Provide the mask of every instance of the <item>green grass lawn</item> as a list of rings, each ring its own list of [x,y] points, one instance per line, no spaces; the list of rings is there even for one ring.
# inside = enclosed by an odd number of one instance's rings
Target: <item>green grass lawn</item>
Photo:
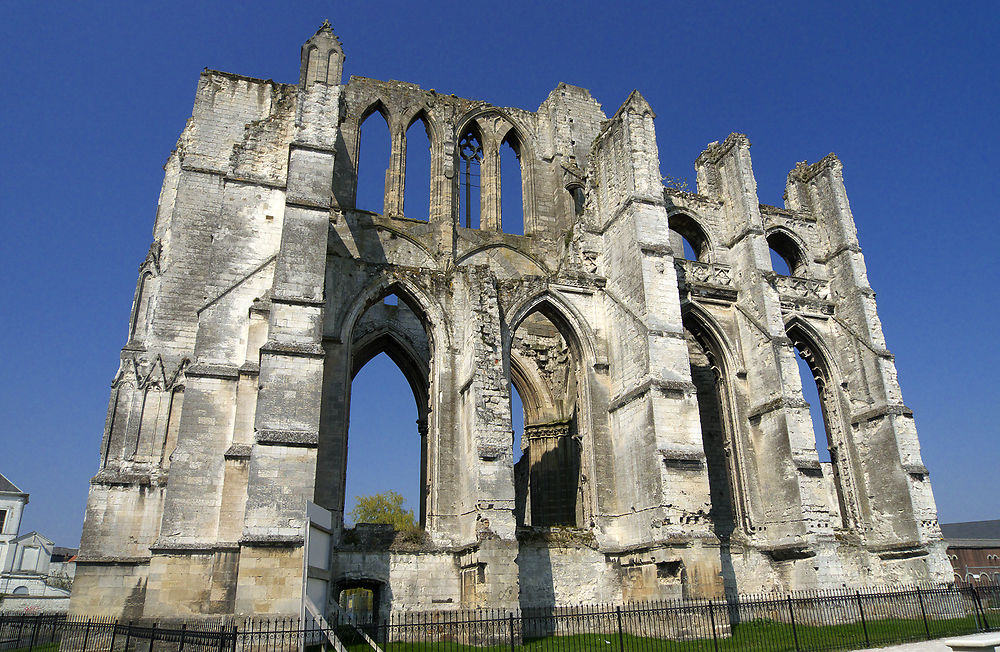
[[[515,647],[522,652],[578,652],[583,651],[632,652],[731,652],[746,650],[776,652],[853,650],[926,639],[928,630],[931,639],[977,632],[975,619],[968,617],[943,620],[929,620],[926,631],[923,620],[886,619],[829,626],[796,625],[794,633],[790,624],[766,620],[750,621],[732,626],[731,634],[717,638],[694,638],[679,640],[623,634],[620,641],[617,633],[585,634],[527,639]],[[425,642],[391,641],[382,647],[387,652],[503,652],[512,648],[509,644],[478,647],[447,640]],[[345,632],[342,639],[348,652],[366,652],[371,649],[359,638]]]

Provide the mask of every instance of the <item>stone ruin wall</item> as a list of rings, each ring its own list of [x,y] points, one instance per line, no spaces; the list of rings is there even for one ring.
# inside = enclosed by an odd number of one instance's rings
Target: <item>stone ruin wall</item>
[[[382,612],[718,596],[724,591],[749,592],[950,580],[928,477],[877,314],[836,156],[790,171],[784,208],[758,204],[748,139],[739,133],[709,145],[696,161],[697,194],[662,186],[651,108],[637,91],[609,119],[587,90],[560,83],[535,112],[498,107],[401,82],[342,77],[343,49],[326,26],[303,46],[300,82],[283,84],[206,70],[199,79],[193,112],[167,163],[150,249],[140,268],[128,337],[112,387],[98,471],[91,484],[71,611],[90,615],[195,617],[216,614],[297,614],[306,579],[335,601],[338,588],[378,585]],[[381,351],[400,365],[420,404],[423,538],[343,526],[349,386],[355,372]],[[354,201],[361,127],[376,111],[386,119],[393,140],[381,213],[357,210]],[[422,120],[430,140],[430,205],[404,215],[405,133]],[[524,236],[502,233],[498,149],[504,141],[514,144],[522,167]],[[462,226],[460,142],[469,134],[482,145],[480,229]],[[834,462],[820,463],[794,357],[798,351],[810,365],[820,387]],[[514,465],[509,388],[511,378],[525,403],[524,458]],[[305,552],[308,501],[330,511],[324,547]],[[789,261],[792,277],[772,271],[769,247]],[[684,259],[683,237],[694,247],[697,260]]]

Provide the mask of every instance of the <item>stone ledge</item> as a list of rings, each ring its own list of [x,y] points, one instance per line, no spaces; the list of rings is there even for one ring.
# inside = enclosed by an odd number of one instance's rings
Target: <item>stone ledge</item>
[[[151,553],[158,554],[211,554],[217,552],[239,552],[239,545],[234,542],[216,542],[214,543],[204,542],[181,543],[160,541],[150,546]]]
[[[166,485],[167,481],[167,475],[161,472],[155,473],[150,472],[122,471],[106,469],[102,469],[91,479],[90,483],[96,485],[112,486],[131,485],[152,486],[161,487]]]
[[[251,455],[252,445],[248,444],[233,444],[224,454],[224,459],[242,460],[249,459]]]
[[[906,406],[901,404],[895,405],[887,405],[877,406],[866,411],[854,414],[851,420],[852,425],[856,425],[864,421],[870,421],[881,417],[893,415],[913,416],[912,410]]]
[[[234,365],[203,363],[196,363],[186,369],[185,373],[188,377],[199,378],[212,378],[230,380],[236,380],[239,376],[239,368]]]
[[[258,535],[244,535],[238,542],[239,547],[299,547],[304,545],[304,537],[300,535],[272,535],[260,534]]]
[[[148,565],[150,561],[150,557],[127,557],[123,556],[119,557],[111,556],[113,557],[79,557],[74,561],[78,565]]]
[[[608,412],[614,412],[631,402],[650,392],[654,388],[660,391],[666,395],[679,393],[683,394],[697,391],[694,384],[689,382],[655,379],[647,379],[643,383],[623,394],[617,397],[612,398],[609,405]]]
[[[325,358],[325,352],[321,345],[317,344],[304,344],[288,343],[268,342],[259,350],[263,354],[273,354],[291,356],[318,358]]]
[[[325,300],[321,298],[318,299],[310,297],[286,295],[276,295],[271,297],[271,304],[275,303],[289,305],[300,305],[321,307],[325,305]]]
[[[265,445],[274,445],[308,447],[314,447],[318,446],[318,432],[305,430],[281,429],[262,429],[257,432],[256,440],[258,444]]]
[[[813,470],[819,470],[822,468],[822,464],[818,458],[793,456],[792,460],[797,469],[806,471]]]
[[[779,397],[770,401],[753,407],[749,410],[747,418],[750,420],[758,419],[769,413],[782,408],[809,408],[809,403],[803,399],[788,397]]]

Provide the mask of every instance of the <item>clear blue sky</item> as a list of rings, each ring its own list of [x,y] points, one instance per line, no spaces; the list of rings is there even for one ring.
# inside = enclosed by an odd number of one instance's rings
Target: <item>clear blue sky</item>
[[[79,537],[89,479],[96,471],[109,388],[123,342],[138,269],[149,243],[163,164],[189,116],[199,72],[205,67],[287,82],[298,81],[299,46],[328,17],[345,46],[347,74],[409,81],[444,92],[534,110],[560,80],[589,88],[610,116],[633,88],[639,88],[658,114],[656,124],[663,173],[693,180],[693,161],[706,144],[737,130],[749,134],[761,202],[781,205],[786,172],[799,160],[815,161],[833,150],[843,159],[848,190],[890,349],[895,353],[905,401],[913,410],[943,522],[1000,518],[996,370],[1000,364],[995,324],[998,308],[997,114],[1000,5],[995,2],[937,3],[781,3],[766,9],[758,3],[414,2],[7,2],[0,3],[0,80],[5,91],[0,124],[0,260],[4,355],[0,371],[0,470],[32,495],[23,530],[38,529],[61,545],[75,545]],[[381,451],[399,449],[403,471],[379,466],[409,497],[415,493],[416,464],[412,456],[415,410],[401,375],[377,361],[363,371],[355,388],[354,429],[368,426]]]

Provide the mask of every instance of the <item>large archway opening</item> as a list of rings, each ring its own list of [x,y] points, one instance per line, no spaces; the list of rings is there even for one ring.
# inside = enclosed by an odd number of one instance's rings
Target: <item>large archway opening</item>
[[[829,499],[828,503],[832,526],[837,529],[850,529],[854,526],[856,519],[849,488],[853,482],[846,440],[847,435],[841,415],[840,397],[829,363],[815,339],[801,324],[793,321],[787,328],[787,332],[798,354],[798,369],[804,398],[809,403],[817,454],[820,462],[820,469]]]
[[[431,341],[415,302],[404,295],[389,291],[382,299],[371,304],[358,320],[354,328],[351,345],[350,378],[344,493],[345,524],[350,526],[359,521],[393,524],[397,529],[423,528],[426,520],[427,426],[429,412]],[[359,498],[376,497],[383,499],[352,513]],[[403,520],[393,520],[392,515],[383,512],[401,512]],[[405,512],[412,512],[412,526],[406,525]]]
[[[523,434],[518,442],[516,427],[514,435],[516,517],[519,525],[542,526],[580,526],[585,520],[585,503],[582,488],[582,438],[579,430],[580,392],[578,377],[580,370],[580,355],[567,326],[552,306],[542,304],[523,318],[513,331],[510,354],[510,373],[512,388],[522,406]],[[512,423],[517,423],[517,417],[512,415]]]
[[[734,481],[732,435],[729,422],[728,391],[723,369],[714,343],[710,341],[704,328],[691,315],[685,315],[684,324],[692,381],[696,388],[703,447],[708,474],[711,506],[710,516],[715,533],[722,540],[728,540],[737,526],[737,517]]]

